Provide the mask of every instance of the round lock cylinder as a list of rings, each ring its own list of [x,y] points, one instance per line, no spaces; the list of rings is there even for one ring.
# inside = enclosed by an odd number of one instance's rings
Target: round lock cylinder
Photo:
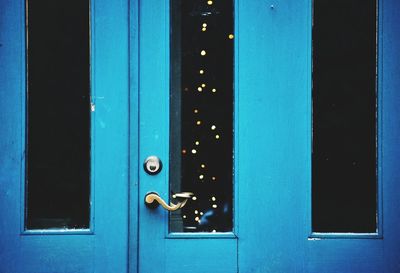
[[[144,169],[148,174],[153,175],[157,174],[161,171],[162,167],[162,163],[160,159],[156,156],[151,156],[147,157],[144,163]]]

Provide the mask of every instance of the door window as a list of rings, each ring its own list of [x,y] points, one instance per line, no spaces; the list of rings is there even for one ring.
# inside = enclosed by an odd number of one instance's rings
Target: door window
[[[170,135],[170,189],[173,193],[185,191],[195,193],[185,207],[170,214],[170,232],[225,232],[232,231],[233,225],[232,211],[233,197],[233,73],[233,34],[234,22],[233,1],[190,1],[172,0],[171,5],[171,67],[170,114],[171,118]]]
[[[27,93],[27,119],[26,132],[27,140],[26,183],[26,229],[66,228],[88,228],[90,215],[90,178],[91,134],[90,90],[89,13],[89,0],[76,0],[74,1],[27,1],[26,17],[27,27],[26,37]]]

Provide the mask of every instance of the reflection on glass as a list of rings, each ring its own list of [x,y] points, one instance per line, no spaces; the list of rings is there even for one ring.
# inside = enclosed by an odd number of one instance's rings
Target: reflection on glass
[[[90,162],[90,108],[89,55],[89,0],[43,1],[28,0],[27,5],[27,104],[27,154],[26,229],[64,228],[89,228]]]
[[[233,191],[233,28],[233,1],[179,0],[171,0],[171,141],[170,188],[173,193],[187,191],[195,194],[185,207],[170,214],[170,232],[223,232],[232,231],[233,221],[232,217]]]
[[[313,48],[313,145],[312,218],[313,232],[376,232],[377,193],[376,172],[376,32],[376,0],[314,0]]]

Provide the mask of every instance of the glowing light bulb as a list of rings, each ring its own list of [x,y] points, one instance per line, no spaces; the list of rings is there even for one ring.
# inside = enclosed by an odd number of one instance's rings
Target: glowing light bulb
[[[193,153],[191,154],[196,154],[198,152],[194,149],[193,148],[191,152]]]
[[[214,229],[213,228],[212,233],[216,233],[216,230]]]
[[[203,50],[200,52],[201,56],[205,56],[206,55],[206,51],[204,50]]]
[[[215,130],[216,128],[215,124],[214,126],[213,124],[211,127],[211,130]]]
[[[201,219],[199,217],[195,217],[195,221],[199,222],[198,221]]]
[[[232,40],[234,37],[234,35],[233,34],[230,34],[229,33],[228,38]]]
[[[196,145],[198,146],[200,143],[199,141],[196,141],[195,144]]]
[[[206,84],[202,83],[204,84],[201,84],[201,87],[204,88],[206,87]]]
[[[200,69],[202,70],[199,70],[200,75],[201,74],[204,74],[204,70]]]
[[[210,199],[212,199],[212,201],[216,201],[216,198],[214,196]]]
[[[202,175],[199,175],[199,179],[204,179],[204,175],[200,174]]]
[[[184,149],[182,150],[182,154],[186,154],[187,151]]]
[[[217,205],[215,204],[212,205],[213,208],[217,208]]]
[[[201,125],[201,121],[199,119],[196,123],[197,125]]]
[[[205,164],[201,164],[201,168],[205,168]]]
[[[214,2],[210,0],[208,1],[207,2],[208,5],[212,5],[213,3]]]
[[[203,88],[202,90],[202,87],[198,87],[197,90],[200,92],[202,92]]]
[[[216,177],[213,176],[212,179],[214,182],[216,179]]]
[[[188,217],[185,215],[183,215],[182,218],[186,219]]]
[[[203,215],[203,212],[200,212],[200,215]]]
[[[198,214],[198,210],[195,210],[194,213],[197,214]]]
[[[175,200],[176,196],[177,195],[172,195],[172,199],[173,197]]]
[[[217,139],[221,138],[220,137],[218,134],[214,137]]]
[[[192,200],[196,201],[194,200],[197,200],[197,198],[198,197],[194,196],[193,195]]]
[[[207,30],[204,26],[202,29],[203,33],[204,32]]]
[[[216,89],[214,88],[211,90],[214,94],[216,91]]]
[[[194,113],[198,114],[196,113],[198,113],[198,109],[194,109]]]
[[[207,23],[203,23],[202,26],[202,27],[206,28],[207,27]]]

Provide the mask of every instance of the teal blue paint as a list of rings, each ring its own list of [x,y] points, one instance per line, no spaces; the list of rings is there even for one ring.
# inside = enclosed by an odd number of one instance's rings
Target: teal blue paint
[[[24,1],[0,1],[0,243],[0,272],[127,272],[129,258],[129,272],[222,272],[333,272],[400,272],[400,212],[400,194],[398,160],[400,153],[400,92],[400,3],[395,0],[381,0],[379,8],[379,66],[378,70],[380,158],[379,177],[380,181],[379,236],[311,238],[310,220],[311,82],[311,1],[253,1],[237,0],[235,42],[236,73],[235,86],[235,231],[227,237],[167,235],[167,214],[162,210],[149,211],[143,204],[145,192],[155,190],[168,199],[169,57],[168,3],[163,1],[131,1],[129,7],[126,0],[112,1],[92,0],[92,93],[96,109],[93,115],[93,225],[91,235],[81,230],[68,235],[56,231],[51,234],[23,234],[24,132],[25,84],[24,69]],[[142,162],[149,154],[156,154],[163,160],[164,170],[157,176],[149,176],[142,170]]]
[[[168,179],[169,161],[169,85],[169,1],[146,1],[140,1],[139,20],[140,33],[139,46],[140,53],[139,62],[139,89],[140,121],[139,134],[140,138],[139,153],[139,166],[150,155],[157,155],[163,162],[163,170],[157,176],[150,176],[143,169],[139,167],[139,261],[139,271],[148,273],[155,272],[237,272],[237,241],[235,237],[225,238],[217,234],[212,238],[205,238],[201,235],[187,234],[183,236],[178,234],[168,235],[168,213],[161,208],[150,210],[143,204],[144,197],[147,192],[156,191],[165,199],[169,198]]]
[[[114,1],[92,0],[91,15],[91,61],[92,99],[96,109],[92,114],[92,148],[92,225],[90,230],[63,231],[59,230],[45,231],[24,231],[24,203],[25,99],[25,42],[24,1],[14,1],[0,0],[0,7],[0,117],[1,121],[0,146],[2,150],[0,154],[0,272],[126,272],[128,261],[127,253],[128,243],[128,109],[129,100],[128,52],[128,0]]]

